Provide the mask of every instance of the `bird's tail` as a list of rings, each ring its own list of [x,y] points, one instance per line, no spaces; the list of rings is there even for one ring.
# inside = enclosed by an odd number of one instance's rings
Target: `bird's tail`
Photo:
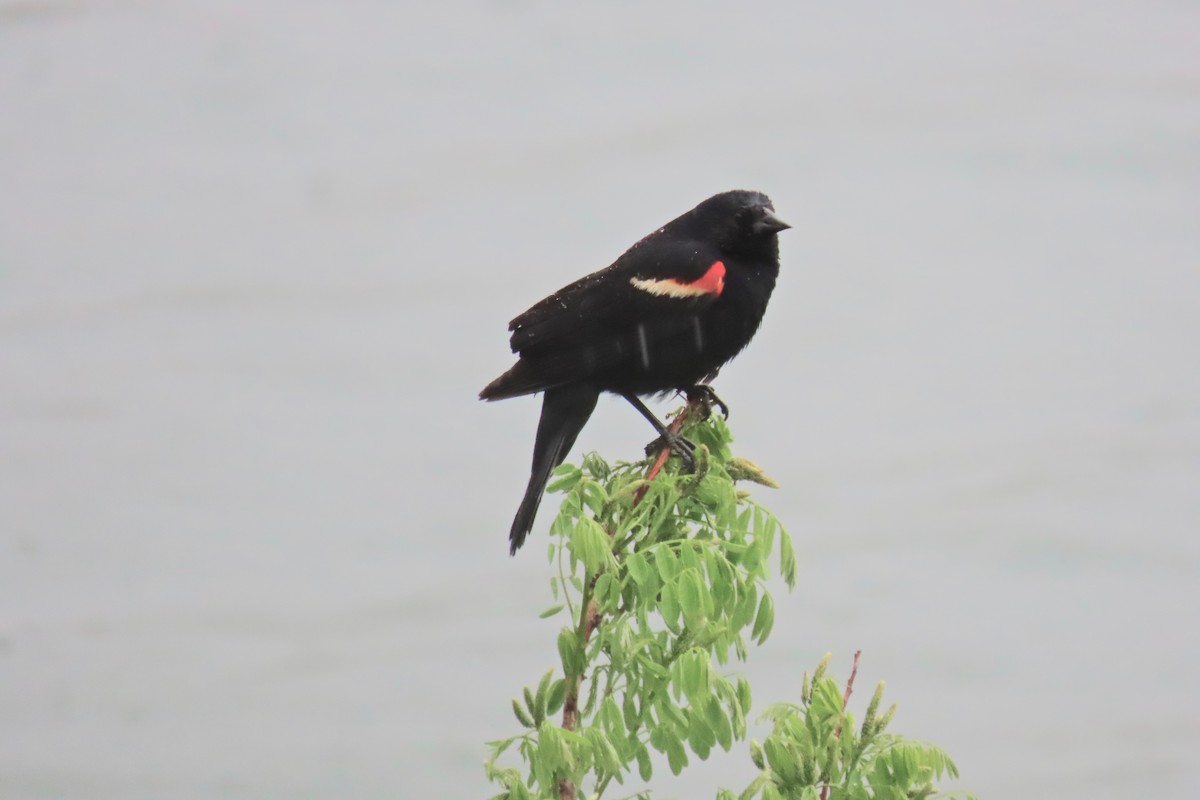
[[[599,393],[594,387],[574,385],[550,389],[544,393],[543,404],[535,442],[530,480],[510,530],[510,554],[515,554],[522,545],[531,529],[546,486],[553,470],[563,462],[593,411],[597,402]]]
[[[529,394],[545,390],[554,383],[546,381],[545,368],[534,368],[526,359],[517,361],[510,369],[487,385],[480,393],[480,399],[490,401],[499,400]]]

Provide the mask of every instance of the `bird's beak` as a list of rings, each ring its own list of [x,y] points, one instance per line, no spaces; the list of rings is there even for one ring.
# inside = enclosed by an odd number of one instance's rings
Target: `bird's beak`
[[[756,233],[775,233],[792,227],[787,223],[778,218],[771,209],[764,209],[762,217],[753,224],[753,231]]]

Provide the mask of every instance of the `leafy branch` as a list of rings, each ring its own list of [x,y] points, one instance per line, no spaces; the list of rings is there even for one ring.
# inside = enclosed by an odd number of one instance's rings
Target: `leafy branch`
[[[694,444],[694,469],[688,473],[665,447],[646,460],[610,465],[593,452],[579,466],[562,465],[547,490],[566,494],[550,530],[549,559],[559,567],[550,585],[556,604],[542,613],[545,618],[567,614],[557,638],[558,664],[511,703],[522,733],[492,742],[485,766],[489,778],[502,789],[495,800],[573,800],[582,793],[598,800],[613,786],[635,777],[650,782],[654,771],[651,750],[663,755],[671,772],[679,774],[693,756],[706,759],[716,746],[726,751],[746,737],[752,689],[744,677],[724,672],[731,659],[746,660],[749,643],[764,643],[774,626],[774,603],[765,582],[777,574],[794,587],[797,567],[792,541],[780,522],[738,485],[747,482],[775,486],[754,463],[732,456],[728,426],[701,403],[691,403],[675,415],[670,428]],[[812,800],[881,797],[930,797],[934,779],[957,775],[953,763],[938,749],[882,734],[894,710],[877,716],[882,683],[858,732],[846,710],[858,664],[843,692],[824,674],[828,658],[804,684],[800,706],[772,705],[765,716],[775,727],[762,744],[751,743],[751,757],[761,772],[740,795],[720,789],[719,800],[793,798]],[[514,748],[523,767],[499,763]]]
[[[827,653],[811,676],[804,674],[800,704],[777,703],[769,706],[762,716],[773,723],[773,730],[762,743],[751,741],[751,759],[762,772],[739,796],[722,789],[717,795],[718,800],[784,799],[821,800],[866,800],[872,798],[921,799],[941,796],[934,782],[944,777],[958,778],[958,768],[944,751],[933,745],[885,733],[896,711],[894,704],[879,714],[885,683],[880,680],[858,727],[846,708],[859,663],[856,652],[854,669],[844,691],[826,672],[831,656]]]

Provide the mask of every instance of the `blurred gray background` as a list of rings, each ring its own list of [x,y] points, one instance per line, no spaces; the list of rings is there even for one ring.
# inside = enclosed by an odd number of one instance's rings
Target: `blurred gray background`
[[[544,549],[551,499],[526,550],[509,560],[505,532],[524,485],[539,402],[531,398],[484,406],[475,392],[509,365],[505,321],[547,293],[609,262],[636,239],[720,189],[763,189],[795,229],[782,235],[783,272],[762,332],[719,380],[741,453],[763,464],[784,486],[758,495],[787,523],[800,551],[801,585],[779,596],[776,633],[746,664],[759,704],[797,696],[801,674],[829,650],[842,677],[861,647],[860,704],[881,677],[900,708],[893,729],[946,746],[965,773],[959,785],[989,797],[1197,797],[1200,540],[1200,7],[1185,2],[817,3],[284,2],[0,0],[0,798],[418,798],[487,796],[482,742],[516,731],[508,700],[552,664],[558,623],[535,618],[550,602]],[[652,784],[662,798],[711,797],[718,784],[741,789],[754,773],[742,746],[674,779],[662,768]],[[651,432],[623,401],[604,400],[576,449],[632,458]]]

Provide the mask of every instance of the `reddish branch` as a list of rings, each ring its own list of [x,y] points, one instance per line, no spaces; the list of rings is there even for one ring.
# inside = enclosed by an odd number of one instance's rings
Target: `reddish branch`
[[[671,449],[670,445],[664,442],[657,454],[656,459],[647,473],[646,478],[647,484],[640,487],[635,493],[632,506],[636,507],[640,503],[648,488],[648,482],[653,480],[660,473],[670,454]],[[687,411],[677,416],[667,427],[674,434],[678,434],[683,424]]]
[[[861,654],[861,650],[859,650],[854,653],[851,675],[850,673],[843,696],[842,705],[843,712],[853,691],[853,685],[856,678]],[[820,794],[820,800],[826,800],[829,788],[828,783],[822,786]],[[842,727],[840,722],[835,731],[835,737],[840,738]]]
[[[565,689],[562,727],[567,730],[576,730],[579,723],[578,696],[582,676],[567,676]],[[599,622],[600,617],[597,604],[594,600],[589,600],[586,613],[581,646],[585,646]]]
[[[861,650],[857,650],[854,655],[851,673],[847,682],[843,698],[842,706],[843,710],[846,708],[853,689],[853,685],[856,677],[859,664],[859,660],[861,655]],[[840,725],[837,733],[840,737]]]
[[[579,715],[578,700],[582,679],[580,675],[566,677],[562,722],[562,727],[566,730],[577,730],[579,723]],[[600,620],[600,616],[596,602],[591,599],[587,606],[580,647],[585,647]],[[670,454],[670,445],[664,442],[646,476],[647,482],[653,480],[662,470]],[[576,786],[569,780],[562,778],[559,782],[559,800],[576,800]],[[685,411],[677,416],[667,428],[674,434],[678,434],[689,412]],[[635,492],[632,506],[636,507],[644,497],[648,486],[644,485]]]

